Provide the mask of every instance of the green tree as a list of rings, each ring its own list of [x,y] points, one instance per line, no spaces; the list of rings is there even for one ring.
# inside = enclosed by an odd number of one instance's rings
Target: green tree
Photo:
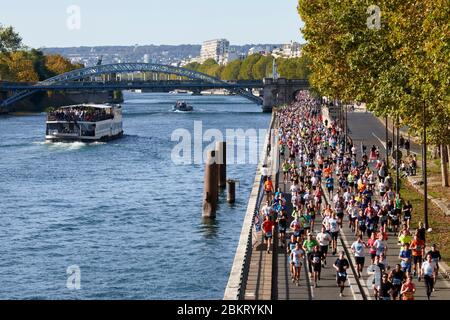
[[[240,60],[235,60],[226,65],[223,69],[221,73],[220,78],[223,80],[237,80],[238,78],[242,63],[242,61]]]
[[[262,56],[259,60],[259,61],[255,63],[252,69],[252,75],[253,79],[262,79],[269,76],[270,76],[271,71],[269,74],[268,71],[272,69],[273,59],[273,57],[269,56]]]
[[[7,52],[11,52],[16,51],[22,47],[22,39],[18,33],[16,33],[12,27],[3,27],[0,23],[0,52],[4,53]]]
[[[241,67],[238,78],[238,80],[251,80],[255,79],[253,73],[253,68],[256,63],[261,59],[262,55],[258,54],[255,54],[248,57],[242,62]]]

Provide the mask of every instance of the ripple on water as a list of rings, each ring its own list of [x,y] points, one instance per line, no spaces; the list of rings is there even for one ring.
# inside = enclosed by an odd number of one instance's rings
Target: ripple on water
[[[178,98],[167,95],[137,94],[125,93],[125,99],[134,99],[138,103],[128,102],[123,104],[125,138],[105,143],[45,143],[43,126],[45,115],[0,119],[0,136],[9,138],[0,142],[0,181],[5,182],[0,185],[0,212],[3,221],[0,225],[0,284],[0,299],[222,299],[241,230],[246,201],[254,179],[255,165],[229,166],[229,176],[240,180],[237,202],[233,208],[227,205],[222,194],[216,220],[210,224],[203,221],[201,215],[204,165],[176,166],[169,160],[174,143],[170,141],[171,133],[178,128],[193,130],[193,121],[202,120],[204,128],[216,127],[224,132],[228,128],[248,128],[250,124],[258,128],[266,128],[271,116],[260,113],[259,106],[248,104],[235,97],[189,97],[197,113],[191,115],[168,112],[168,107]],[[82,276],[80,291],[67,291],[67,266],[80,265]]]

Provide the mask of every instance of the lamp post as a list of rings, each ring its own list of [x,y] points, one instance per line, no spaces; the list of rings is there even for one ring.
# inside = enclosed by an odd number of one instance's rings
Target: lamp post
[[[399,172],[400,167],[399,163],[400,161],[399,142],[399,136],[400,126],[399,121],[399,117],[397,114],[396,128],[397,132],[396,133],[396,193],[399,194],[400,190],[400,170]]]
[[[386,153],[386,165],[388,169],[389,167],[389,156],[388,139],[389,141],[388,132],[388,118],[389,117],[385,116],[385,135],[386,149],[385,147]]]
[[[427,176],[427,141],[426,126],[427,128],[426,115],[426,103],[424,100],[423,109],[423,133],[422,156],[422,171],[424,186],[424,222],[426,230],[430,229],[429,228],[428,215],[428,203]]]

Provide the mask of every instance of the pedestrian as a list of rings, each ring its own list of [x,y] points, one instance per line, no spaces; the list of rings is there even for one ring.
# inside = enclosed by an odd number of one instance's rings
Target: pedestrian
[[[336,281],[339,288],[340,286],[340,297],[343,297],[343,292],[345,287],[345,283],[347,279],[347,270],[349,267],[349,263],[347,259],[346,260],[344,251],[340,251],[339,257],[335,262],[333,266],[336,270]]]
[[[420,274],[423,278],[425,282],[426,288],[426,292],[428,300],[430,300],[431,294],[433,292],[434,284],[434,279],[436,272],[436,267],[432,260],[432,256],[431,255],[427,255],[426,260],[422,265],[420,272]]]
[[[267,216],[266,216],[264,221],[262,224],[262,228],[264,235],[264,241],[266,245],[267,243],[267,252],[269,255],[270,251],[270,248],[272,240],[274,228],[275,226],[273,221]]]
[[[317,234],[316,238],[319,243],[320,247],[320,251],[322,252],[322,266],[325,267],[326,263],[326,258],[328,253],[328,249],[329,245],[332,240],[331,236],[326,230],[325,226],[322,226],[321,231],[321,232]]]
[[[365,259],[365,250],[364,250],[367,245],[363,242],[362,237],[362,235],[359,235],[356,241],[352,244],[351,249],[351,250],[354,255],[356,261],[357,267],[357,272],[358,278],[361,278],[361,273],[364,267]]]
[[[391,300],[392,294],[394,289],[392,284],[389,280],[389,278],[387,274],[383,274],[382,276],[382,280],[380,284],[379,293],[379,298],[380,300],[384,300],[386,301]]]
[[[300,284],[300,277],[301,273],[302,261],[304,258],[304,252],[302,248],[301,247],[300,243],[296,243],[295,249],[291,251],[290,256],[292,262],[294,274],[293,272],[293,282],[297,284],[298,287]]]
[[[323,256],[323,253],[319,250],[319,246],[317,245],[313,248],[313,252],[309,255],[309,261],[311,265],[312,269],[313,279],[315,289],[316,288],[318,287],[318,282],[320,279]]]
[[[430,251],[428,251],[427,255],[431,255],[432,260],[435,265],[435,274],[434,280],[435,285],[438,277],[439,266],[439,262],[440,262],[442,257],[441,256],[440,252],[437,248],[437,244],[433,244]]]
[[[419,239],[417,235],[415,235],[413,241],[411,242],[411,246],[413,258],[413,269],[414,271],[413,276],[415,276],[420,272],[417,272],[421,269],[423,257],[425,253],[425,243],[423,240]]]
[[[402,298],[402,300],[414,300],[414,293],[416,292],[416,288],[414,284],[413,285],[413,280],[411,275],[407,275],[406,281],[403,284],[401,288],[400,294]]]
[[[407,200],[402,209],[403,216],[403,220],[407,227],[408,230],[410,227],[410,222],[412,218],[412,215],[413,207],[410,201],[408,200]]]
[[[393,287],[392,298],[395,300],[400,300],[401,298],[401,290],[403,283],[406,278],[406,274],[402,269],[400,264],[396,264],[395,269],[390,272],[389,278],[391,282]]]

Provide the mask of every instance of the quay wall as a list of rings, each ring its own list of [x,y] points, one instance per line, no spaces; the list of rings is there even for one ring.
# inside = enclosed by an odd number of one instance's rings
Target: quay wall
[[[239,300],[243,299],[249,268],[251,253],[256,242],[254,222],[255,217],[258,212],[260,204],[264,195],[263,188],[263,182],[261,172],[261,168],[263,164],[267,165],[270,174],[274,176],[278,170],[279,165],[277,157],[277,149],[275,128],[276,124],[276,113],[273,112],[268,132],[265,137],[265,141],[259,163],[257,168],[254,182],[248,203],[247,210],[245,215],[237,249],[224,295],[224,300]]]

